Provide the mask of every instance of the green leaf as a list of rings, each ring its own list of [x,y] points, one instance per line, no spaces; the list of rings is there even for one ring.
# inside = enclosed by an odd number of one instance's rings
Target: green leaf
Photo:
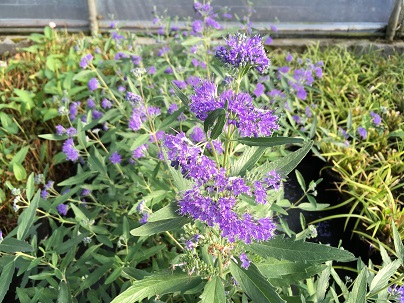
[[[24,105],[26,110],[31,110],[33,107],[34,109],[35,104],[31,96],[31,93],[27,91],[18,89],[14,89],[14,91],[13,92],[18,96],[17,101],[21,101]]]
[[[15,269],[15,265],[14,260],[13,261],[8,263],[7,265],[3,267],[2,272],[0,276],[0,302],[2,302],[8,290],[12,280]]]
[[[188,218],[182,216],[177,218],[171,219],[162,220],[153,222],[148,222],[144,225],[134,229],[129,232],[134,236],[148,236],[163,232],[181,228],[184,225],[190,221]]]
[[[42,135],[38,135],[38,137],[48,140],[56,141],[65,140],[69,137],[66,135],[49,134],[40,134]]]
[[[5,238],[0,244],[0,252],[10,253],[21,252],[31,252],[33,251],[33,247],[29,244],[24,241],[18,240],[14,238]]]
[[[329,283],[329,281],[331,270],[331,262],[328,262],[327,266],[322,272],[319,277],[317,282],[316,293],[316,302],[321,302],[323,301],[326,294]]]
[[[115,281],[117,279],[118,279],[122,272],[122,268],[116,268],[108,277],[105,281],[104,283],[106,284],[106,285],[111,283]]]
[[[400,235],[395,225],[394,221],[393,220],[391,224],[393,232],[393,236],[395,251],[399,260],[401,261],[401,265],[403,265],[404,267],[404,246],[401,239]]]
[[[243,291],[255,302],[264,303],[269,302],[267,303],[286,302],[278,294],[275,289],[266,279],[259,271],[255,265],[252,262],[247,270],[241,267],[237,264],[232,261],[230,265],[230,271],[234,278],[237,282]]]
[[[272,285],[280,287],[286,287],[290,285],[294,284],[299,281],[306,279],[322,271],[327,266],[323,264],[318,264],[307,262],[297,262],[285,260],[278,260],[273,258],[269,258],[262,263],[256,264],[258,269],[269,281]]]
[[[26,191],[26,196],[28,201],[30,201],[33,196],[35,188],[34,177],[34,173],[31,173],[27,180]]]
[[[176,111],[171,114],[165,119],[164,119],[162,123],[159,127],[159,130],[164,130],[169,127],[171,126],[174,121],[177,121],[177,119],[181,113],[185,110],[185,106],[183,106]]]
[[[398,260],[398,259],[386,265],[383,265],[382,269],[381,269],[373,279],[370,285],[370,289],[368,290],[372,293],[375,293],[382,289],[386,287],[388,283],[391,276],[395,274],[397,269],[401,266],[401,260]]]
[[[86,215],[84,214],[82,210],[72,203],[70,206],[72,209],[75,215],[75,217],[78,222],[83,221],[88,221],[88,219]]]
[[[237,139],[238,142],[249,146],[256,146],[271,147],[280,145],[298,143],[302,143],[303,139],[299,138],[279,137],[256,137],[258,138],[250,137],[241,137]]]
[[[214,140],[218,138],[221,134],[226,121],[226,116],[223,112],[218,118],[217,121],[212,130],[210,136],[211,139]]]
[[[180,44],[183,46],[194,45],[202,41],[203,41],[203,39],[199,37],[192,37],[187,39]]]
[[[132,92],[137,94],[140,95],[140,93],[132,81],[133,80],[129,77],[128,76],[127,80],[129,87],[131,91]]]
[[[10,164],[15,164],[13,163],[22,164],[29,150],[29,146],[26,146],[22,148],[15,154],[10,162]]]
[[[270,257],[282,260],[287,260],[299,262],[314,262],[319,263],[331,260],[342,262],[348,262],[356,259],[354,255],[347,251],[325,245],[307,242],[297,241],[290,239],[286,239],[279,237],[277,237],[262,243],[253,243],[245,248],[265,258]]]
[[[273,170],[277,171],[280,174],[284,176],[288,175],[300,162],[306,155],[310,150],[313,144],[313,141],[307,141],[300,149],[296,151],[291,153],[286,156],[271,162],[267,162],[259,167],[253,169],[248,173],[256,179],[260,179],[264,176],[269,172]]]
[[[13,163],[12,168],[13,166],[13,172],[15,176],[15,178],[19,181],[25,180],[26,178],[27,173],[25,169],[22,165],[22,164],[17,163]]]
[[[367,282],[367,271],[368,271],[367,267],[364,267],[356,279],[352,289],[352,291],[349,296],[348,303],[366,303]]]
[[[171,219],[182,217],[177,213],[178,209],[178,207],[177,203],[174,202],[162,208],[156,212],[150,215],[148,222],[154,222],[162,220]]]
[[[146,298],[154,297],[157,295],[161,296],[165,294],[177,292],[183,293],[186,291],[195,287],[201,283],[201,277],[190,276],[186,273],[179,271],[174,272],[168,271],[166,272],[161,272],[148,276],[141,280],[135,281],[132,286],[116,297],[111,303],[130,303],[139,302]]]
[[[309,138],[312,139],[313,139],[316,133],[317,128],[318,120],[316,115],[314,115],[309,134]]]
[[[295,170],[296,177],[298,182],[300,186],[303,191],[303,193],[306,189],[306,184],[304,178],[298,170]]]
[[[82,82],[86,81],[91,77],[89,76],[94,76],[95,72],[96,71],[90,70],[82,70],[73,77],[74,82],[75,81],[79,81]]]
[[[296,206],[300,209],[307,211],[318,211],[326,208],[330,206],[330,204],[323,203],[319,203],[315,205],[314,205],[311,203],[301,203]]]
[[[132,151],[146,142],[150,139],[150,134],[142,134],[138,136],[131,145],[130,150]]]
[[[0,119],[1,125],[6,131],[11,133],[13,134],[17,134],[19,130],[17,124],[11,120],[11,119],[6,113],[2,112],[0,112]],[[0,108],[1,110],[1,105]]]
[[[21,214],[18,219],[17,238],[19,240],[24,240],[28,235],[28,233],[34,221],[39,202],[41,190],[38,190],[31,202],[29,206],[26,208],[24,210]]]
[[[110,269],[113,261],[111,258],[110,262],[103,265],[99,267],[86,277],[86,279],[84,279],[80,285],[80,291],[82,291],[89,288],[94,284],[100,281],[102,276]]]
[[[61,281],[59,285],[59,291],[57,299],[57,303],[69,303],[73,302],[72,299],[72,297],[70,293],[68,285],[63,281]]]
[[[231,167],[231,176],[236,176],[238,175],[243,176],[245,175],[247,171],[251,170],[254,166],[259,160],[265,151],[267,147],[248,147],[243,153]]]
[[[174,84],[171,84],[171,89],[172,87],[175,92],[176,96],[185,104],[183,105],[189,105],[190,101],[188,97]]]
[[[222,282],[220,277],[216,276],[214,276],[211,280],[207,282],[204,288],[204,290],[201,296],[200,295],[201,301],[198,302],[200,303],[226,303],[226,301],[225,290]]]
[[[94,171],[87,171],[89,172],[84,172],[80,174],[63,181],[56,185],[61,186],[68,186],[72,185],[81,184],[86,180],[91,177],[97,172]]]
[[[58,116],[59,116],[58,110],[55,108],[48,108],[43,116],[42,121],[44,122],[54,118]]]
[[[180,171],[175,169],[169,165],[168,164],[168,168],[173,179],[173,183],[176,188],[181,192],[189,189],[192,188],[193,184],[193,182],[184,178]]]
[[[211,139],[216,139],[220,134],[224,125],[226,112],[223,108],[219,108],[214,110],[210,113],[208,115],[204,122],[204,130],[206,134],[208,131],[215,122],[217,119],[217,121],[216,125],[220,124],[219,127],[221,126],[220,133],[218,134],[216,133],[220,130],[216,129],[215,135],[218,135],[214,138],[212,134],[211,135]],[[212,132],[213,134],[213,129]]]
[[[60,255],[61,254],[63,254],[67,252],[74,247],[76,247],[79,243],[83,241],[83,239],[89,236],[90,234],[90,232],[85,232],[75,236],[68,240],[62,243],[55,248],[55,252]]]

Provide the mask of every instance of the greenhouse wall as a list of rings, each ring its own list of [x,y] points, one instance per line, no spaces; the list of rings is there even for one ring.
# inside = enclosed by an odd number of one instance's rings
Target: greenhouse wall
[[[253,0],[253,10],[249,8],[247,1],[239,0],[217,0],[212,3],[219,13],[227,11],[233,14],[233,18],[224,25],[231,26],[238,22],[237,17],[242,18],[251,12],[251,20],[256,27],[264,30],[274,23],[279,28],[278,35],[283,36],[305,37],[310,36],[368,36],[383,37],[395,14],[397,18],[394,28],[398,28],[402,20],[399,16],[402,10],[404,0]],[[181,27],[187,19],[195,17],[192,0],[68,0],[0,0],[0,33],[27,33],[39,31],[51,21],[55,22],[59,28],[65,28],[71,32],[83,31],[88,32],[95,28],[102,30],[107,30],[113,20],[118,21],[124,28],[135,31],[155,30],[152,21],[154,7],[157,14],[173,17],[173,22]]]

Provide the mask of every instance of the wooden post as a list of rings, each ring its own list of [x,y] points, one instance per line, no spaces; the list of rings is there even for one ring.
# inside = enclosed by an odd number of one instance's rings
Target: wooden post
[[[395,36],[395,35],[398,25],[400,14],[400,13],[404,6],[404,0],[396,0],[391,14],[388,23],[386,31],[386,39],[388,42],[392,42]]]
[[[90,25],[90,30],[92,35],[96,35],[98,32],[97,10],[96,5],[96,0],[88,0],[89,17]]]

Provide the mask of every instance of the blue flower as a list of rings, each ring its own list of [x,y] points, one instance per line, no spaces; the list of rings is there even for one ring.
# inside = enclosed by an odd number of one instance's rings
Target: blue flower
[[[370,115],[371,115],[373,119],[373,123],[377,126],[379,126],[380,125],[382,120],[381,121],[381,117],[378,114],[373,112],[372,110],[370,113]]]
[[[258,35],[251,37],[239,33],[231,36],[226,40],[227,46],[223,46],[219,47],[216,51],[216,57],[220,59],[224,63],[229,65],[235,68],[250,66],[255,67],[259,73],[263,73],[270,65],[270,61],[267,56],[260,37]]]
[[[83,57],[82,58],[80,62],[80,64],[79,64],[82,69],[85,69],[92,60],[93,58],[94,57],[90,54],[87,55]]]
[[[68,206],[64,204],[61,204],[57,206],[57,210],[59,214],[65,216],[67,215],[68,207]]]
[[[361,136],[364,141],[367,137],[367,132],[365,128],[361,127],[360,126],[357,130],[360,137]]]
[[[66,159],[69,160],[73,161],[77,161],[79,157],[79,151],[75,148],[74,143],[72,138],[68,138],[63,144],[62,148],[62,152],[66,155]]]
[[[88,87],[91,92],[95,91],[99,87],[99,83],[97,79],[98,78],[91,78],[88,83]]]
[[[109,161],[110,160],[112,164],[117,164],[121,163],[122,157],[121,159],[121,155],[117,152],[115,152],[109,157]]]
[[[241,266],[242,267],[246,269],[248,269],[249,266],[251,262],[250,262],[245,253],[243,253],[240,255],[240,259],[242,263]]]

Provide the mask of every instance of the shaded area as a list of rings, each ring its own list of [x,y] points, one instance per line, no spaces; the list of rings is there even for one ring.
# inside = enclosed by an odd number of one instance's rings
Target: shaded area
[[[379,253],[373,250],[371,246],[357,235],[352,233],[355,219],[350,219],[345,230],[344,229],[346,218],[337,218],[339,219],[326,220],[315,224],[317,228],[318,237],[310,241],[325,244],[329,244],[337,248],[342,240],[341,246],[345,249],[353,253],[356,257],[359,257],[367,264],[370,258],[374,264],[381,264],[381,259]],[[318,203],[327,203],[331,206],[337,205],[345,201],[345,198],[338,190],[335,182],[338,182],[337,176],[327,167],[330,165],[309,153],[298,166],[297,169],[303,176],[307,185],[311,180],[315,181],[323,177],[323,181],[318,185],[316,189],[318,193],[316,199]],[[308,225],[312,221],[334,215],[343,214],[348,213],[349,209],[343,208],[336,208],[338,209],[311,212],[294,209],[288,211],[289,216],[285,217],[291,229],[296,232],[300,232],[301,229],[299,216],[302,212]],[[303,194],[294,172],[289,175],[288,181],[284,183],[285,198],[289,199],[291,203],[298,201]],[[352,262],[349,266],[356,268],[356,262]]]

